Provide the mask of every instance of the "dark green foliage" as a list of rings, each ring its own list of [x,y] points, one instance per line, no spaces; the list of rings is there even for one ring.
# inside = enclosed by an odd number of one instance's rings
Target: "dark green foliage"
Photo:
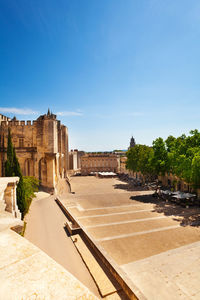
[[[22,215],[22,219],[23,219],[25,214],[27,210],[27,203],[25,197],[25,191],[23,178],[21,175],[20,177],[19,184],[18,182],[16,193],[17,191],[17,204],[20,211]]]
[[[127,157],[126,168],[135,172],[142,172],[143,175],[151,175],[153,174],[153,170],[151,165],[150,162],[150,158],[152,157],[153,153],[153,149],[145,145],[140,145],[138,144],[131,148],[127,151]]]
[[[8,130],[8,134],[7,151],[7,160],[5,163],[5,176],[8,177],[18,176],[18,177],[22,176],[21,170],[20,167],[18,160],[16,156],[16,153],[12,143],[10,128]]]
[[[16,155],[15,149],[13,149],[13,174],[14,172],[15,176],[22,177],[22,174],[19,162]]]
[[[150,159],[150,164],[156,175],[163,175],[167,172],[169,168],[168,153],[166,148],[165,143],[162,138],[158,138],[154,141],[153,142],[153,154],[151,158]]]
[[[7,161],[5,163],[5,175],[6,177],[10,177],[15,176],[14,171],[14,164],[13,160],[14,156],[14,151],[11,138],[10,128],[8,129],[8,133],[7,150]]]
[[[166,173],[170,173],[176,176],[184,181],[194,188],[200,188],[200,133],[197,129],[190,131],[189,137],[184,134],[177,138],[170,136],[164,142],[162,138],[157,138],[153,143],[153,148],[141,145],[137,145],[132,149],[127,152],[127,160],[126,167],[131,170],[135,172],[142,172],[144,175],[149,173],[157,175],[165,175]]]
[[[25,215],[28,211],[32,200],[35,196],[34,193],[38,191],[39,184],[39,180],[34,177],[27,177],[29,176],[22,177],[21,175],[20,180],[17,186],[17,197],[18,201],[17,203],[20,210],[22,214],[22,218],[24,218]]]
[[[30,177],[26,176],[22,178],[24,179],[23,180],[25,195],[25,201],[26,205],[25,207],[24,216],[28,211],[32,200],[35,196],[34,193],[38,191],[39,184],[39,180],[34,177]]]

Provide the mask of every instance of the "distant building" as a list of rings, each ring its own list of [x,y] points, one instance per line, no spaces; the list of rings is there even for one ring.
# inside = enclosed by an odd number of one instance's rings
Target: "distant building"
[[[91,173],[92,172],[113,172],[115,173],[119,171],[120,165],[120,159],[118,156],[111,153],[88,153],[83,156],[81,156],[81,174],[83,175],[87,175]]]
[[[81,169],[81,156],[82,156],[86,153],[83,151],[79,151],[76,149],[69,151],[69,170],[71,170],[76,171]]]
[[[114,150],[113,153],[114,154],[121,156],[126,156],[126,154],[127,150]]]
[[[40,116],[36,121],[17,121],[16,118],[12,120],[0,114],[0,176],[4,176],[4,166],[6,159],[7,144],[8,128],[10,128],[12,139],[23,175],[28,176],[33,176],[39,179],[42,187],[52,191],[54,189],[59,177],[65,177],[68,167],[68,132],[67,127],[61,124],[59,120],[56,119],[56,115],[52,114],[48,109],[48,113]]]
[[[135,142],[135,138],[134,140],[133,135],[130,140],[130,144],[129,149],[133,148],[136,144]]]

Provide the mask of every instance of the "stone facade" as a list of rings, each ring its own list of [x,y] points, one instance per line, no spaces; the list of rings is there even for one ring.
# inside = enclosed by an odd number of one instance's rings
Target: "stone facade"
[[[83,151],[79,151],[76,149],[69,151],[69,170],[71,170],[75,171],[80,170],[81,166],[81,155],[82,157],[85,153]]]
[[[119,171],[120,162],[120,158],[116,155],[112,154],[103,154],[105,153],[98,154],[88,153],[81,157],[81,174],[83,175],[87,175],[91,173],[92,172],[113,172],[115,173]]]
[[[125,156],[121,157],[120,158],[120,173],[127,173],[127,174],[130,172],[128,171],[130,170],[126,169],[126,165],[127,157]]]
[[[193,191],[193,190],[192,186],[191,186],[179,178],[177,176],[170,173],[166,174],[163,176],[158,176],[159,181],[161,181],[163,186],[170,188],[172,188],[176,190],[185,192],[189,192]]]
[[[10,128],[12,139],[20,165],[22,171],[24,176],[33,176],[39,179],[41,186],[48,190],[54,190],[59,177],[65,177],[68,167],[68,129],[58,121],[55,115],[48,111],[48,113],[40,116],[36,121],[19,121],[15,119],[11,120],[1,115],[0,120],[0,176],[4,176],[4,165],[6,158],[6,154],[8,130]]]

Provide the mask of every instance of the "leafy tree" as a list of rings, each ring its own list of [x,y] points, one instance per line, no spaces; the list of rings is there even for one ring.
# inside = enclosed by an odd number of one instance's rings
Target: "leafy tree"
[[[139,154],[138,168],[141,173],[146,176],[153,174],[153,170],[151,165],[150,162],[150,158],[152,157],[153,153],[153,149],[145,145],[140,145]]]
[[[195,188],[199,188],[200,184],[200,152],[198,153],[194,156],[192,161],[191,176],[191,181],[194,187]]]
[[[196,188],[200,186],[200,133],[197,129],[190,131],[189,137],[184,134],[176,138],[170,135],[164,142],[162,138],[157,138],[153,143],[153,148],[143,145],[137,145],[133,148],[128,150],[127,155],[127,160],[126,167],[131,170],[135,172],[142,172],[143,175],[153,174],[158,175],[164,175],[169,172],[188,183],[190,185]]]
[[[150,164],[152,169],[156,175],[163,175],[169,170],[169,166],[168,153],[166,148],[165,143],[162,138],[158,138],[154,141],[153,142],[153,154],[150,159]]]
[[[145,177],[149,176],[153,174],[153,170],[151,165],[150,162],[150,157],[152,156],[153,150],[153,149],[145,145],[141,145],[137,144],[132,148],[129,149],[127,153],[127,155],[126,168],[133,171],[134,172],[141,172]]]
[[[39,180],[34,177],[23,176],[23,182],[25,194],[25,200],[26,204],[24,213],[25,215],[28,211],[32,200],[35,196],[35,194],[34,193],[38,191],[39,181]]]
[[[139,168],[139,164],[138,164],[140,156],[140,145],[135,145],[135,147],[131,148],[127,151],[127,155],[126,168],[133,171],[133,172],[137,172],[140,171]]]
[[[176,138],[171,135],[166,139],[165,143],[166,145],[166,147],[168,152],[172,151],[174,149],[175,145]]]

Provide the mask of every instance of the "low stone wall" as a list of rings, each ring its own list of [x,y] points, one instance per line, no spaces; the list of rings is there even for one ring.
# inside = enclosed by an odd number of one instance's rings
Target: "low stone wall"
[[[0,211],[7,211],[13,215],[15,217],[21,219],[21,214],[19,210],[17,205],[16,190],[17,184],[19,180],[19,177],[0,177]]]
[[[84,299],[97,300],[99,299],[70,273],[37,247],[21,236],[9,229],[8,230],[0,231],[0,276],[1,280],[0,299],[12,300],[31,299],[64,299],[79,300]]]

